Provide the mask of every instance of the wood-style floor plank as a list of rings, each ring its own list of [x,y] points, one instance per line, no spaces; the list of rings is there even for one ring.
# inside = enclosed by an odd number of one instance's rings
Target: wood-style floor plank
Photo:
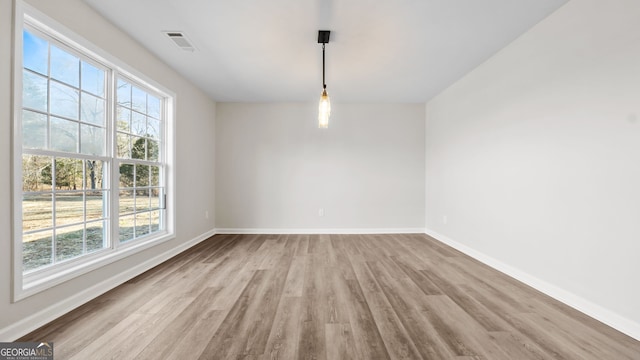
[[[57,359],[234,359],[253,360],[282,359],[535,359],[640,359],[640,342],[621,333],[425,235],[419,234],[382,235],[218,235],[207,240],[33,332],[18,341],[53,341]]]
[[[200,294],[178,315],[170,326],[162,330],[136,357],[146,359],[158,358],[162,359],[166,358],[172,353],[175,343],[179,343],[186,335],[190,329],[192,325],[201,319],[203,315],[208,313],[208,302],[221,290],[218,288],[207,288],[200,291]]]
[[[357,359],[357,354],[350,324],[348,323],[333,323],[325,325],[325,334],[327,353],[327,359]]]
[[[204,353],[212,334],[216,333],[219,327],[227,315],[227,311],[214,310],[202,314],[196,321],[191,324],[189,329],[181,339],[175,340],[170,343],[172,348],[171,352],[162,359],[178,360],[182,360],[195,358]],[[140,356],[138,360],[156,360],[161,358],[149,352],[149,357],[144,356]],[[211,359],[215,358],[216,354],[214,353],[208,355]]]
[[[302,299],[299,297],[292,297],[282,296],[280,301],[267,343],[263,358],[274,360],[279,359],[285,360],[295,358],[297,353],[300,330],[302,306]]]
[[[415,345],[406,332],[396,313],[379,287],[376,281],[363,260],[356,260],[352,262],[357,279],[360,284],[365,298],[368,304],[379,332],[382,338],[389,355],[394,359],[415,359],[419,358],[418,351]]]

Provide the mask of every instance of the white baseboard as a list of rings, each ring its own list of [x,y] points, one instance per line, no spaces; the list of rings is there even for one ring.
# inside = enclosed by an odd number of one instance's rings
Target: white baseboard
[[[46,308],[0,330],[0,342],[11,342],[50,322],[125,282],[160,264],[208,238],[216,234],[214,229],[188,241],[157,256],[124,271]]]
[[[640,340],[640,324],[626,318],[614,312],[554,285],[504,263],[483,253],[466,246],[432,230],[428,229],[424,233],[439,241],[454,248],[479,261],[526,284],[539,291],[595,319],[637,340]]]
[[[318,229],[302,228],[298,229],[284,228],[216,228],[215,230],[216,234],[390,234],[425,233],[425,228],[342,228],[326,229],[322,228]]]

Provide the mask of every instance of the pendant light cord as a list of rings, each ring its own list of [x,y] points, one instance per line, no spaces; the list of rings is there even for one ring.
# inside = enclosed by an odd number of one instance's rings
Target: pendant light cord
[[[326,89],[325,74],[325,43],[323,43],[322,46],[322,53],[323,73],[323,89]]]

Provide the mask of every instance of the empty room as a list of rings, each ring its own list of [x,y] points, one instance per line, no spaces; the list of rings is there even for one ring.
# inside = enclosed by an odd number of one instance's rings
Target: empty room
[[[0,0],[0,205],[0,359],[558,359],[640,359],[640,4],[638,0],[267,0]]]

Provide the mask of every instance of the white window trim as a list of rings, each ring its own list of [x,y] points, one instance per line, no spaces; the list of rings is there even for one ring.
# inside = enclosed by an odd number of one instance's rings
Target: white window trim
[[[21,0],[16,0],[14,10],[14,29],[12,85],[12,103],[11,114],[13,121],[12,169],[13,173],[12,201],[13,217],[11,233],[13,258],[12,267],[13,274],[12,301],[16,302],[72,279],[175,238],[175,123],[176,113],[175,108],[176,94],[114,56],[109,54],[82,37]],[[25,281],[22,264],[22,170],[21,165],[22,143],[21,114],[22,110],[22,51],[23,43],[22,32],[26,21],[82,53],[89,52],[91,58],[109,66],[123,76],[133,79],[165,97],[165,141],[163,142],[166,177],[166,229],[157,236],[121,245],[117,236],[112,233],[112,246],[70,262],[56,266],[50,271],[44,271],[29,277],[29,282]],[[110,183],[112,202],[117,200],[118,193],[117,184]],[[119,221],[111,214],[110,222]]]

